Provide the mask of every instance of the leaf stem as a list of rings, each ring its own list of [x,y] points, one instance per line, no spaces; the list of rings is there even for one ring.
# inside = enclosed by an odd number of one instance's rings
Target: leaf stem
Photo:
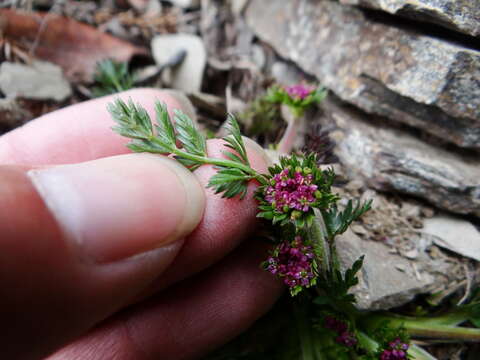
[[[326,245],[326,238],[327,234],[325,224],[319,210],[315,209],[315,219],[309,230],[308,234],[311,241],[313,244],[315,250],[316,248],[315,254],[317,258],[317,262],[323,274],[326,274],[329,270],[329,255],[325,245]]]
[[[480,329],[445,325],[445,323],[436,323],[430,319],[415,318],[391,314],[370,314],[362,319],[362,323],[368,327],[374,327],[381,323],[388,323],[389,326],[398,327],[404,327],[412,337],[418,337],[448,340],[473,341],[480,342]]]
[[[194,161],[198,163],[215,165],[230,168],[237,168],[241,170],[250,175],[252,179],[258,180],[261,184],[265,184],[266,180],[264,176],[253,169],[247,165],[229,160],[225,159],[212,158],[208,157],[201,156],[188,153],[177,148],[170,149],[174,155]],[[155,137],[151,140],[155,141]]]
[[[312,327],[307,316],[305,307],[295,302],[292,302],[293,308],[293,312],[295,317],[300,345],[302,353],[302,360],[321,360],[321,357],[314,345],[311,331]]]

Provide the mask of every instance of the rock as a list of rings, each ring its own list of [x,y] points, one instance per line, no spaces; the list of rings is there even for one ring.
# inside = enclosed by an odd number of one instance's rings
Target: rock
[[[249,0],[231,0],[230,3],[231,9],[232,7],[232,11],[235,15],[239,15],[242,13],[246,6]]]
[[[190,101],[192,102],[193,106],[210,114],[216,116],[220,118],[224,118],[227,113],[226,107],[225,98],[210,94],[204,93],[189,93],[188,96]]]
[[[370,20],[358,9],[330,1],[282,0],[273,1],[251,0],[245,12],[246,21],[255,33],[264,41],[270,44],[281,56],[298,64],[304,71],[317,77],[321,83],[328,87],[344,100],[356,105],[365,111],[413,126],[463,147],[480,149],[480,52],[438,39]]]
[[[176,55],[183,50],[187,52],[183,61],[176,67],[172,69],[172,82],[171,84],[173,88],[187,92],[200,92],[204,71],[206,64],[206,51],[202,39],[198,36],[186,34],[174,34],[172,35],[160,35],[153,38],[151,44],[153,56],[157,64],[161,66],[169,62]]]
[[[281,61],[277,61],[272,65],[271,69],[272,77],[274,77],[277,82],[283,85],[293,85],[299,83],[304,80],[304,78],[301,73],[297,68],[286,63]]]
[[[266,64],[267,59],[266,58],[265,52],[262,47],[256,44],[253,44],[251,50],[251,57],[252,61],[256,66],[259,70],[263,70]]]
[[[440,247],[445,248],[458,254],[480,261],[480,233],[473,224],[465,220],[442,214],[426,220],[425,219],[423,233],[433,236],[433,242]]]
[[[435,0],[372,0],[340,0],[341,3],[354,5],[358,5],[374,9],[382,10],[395,15],[399,15],[419,20],[428,21],[434,23],[474,36],[480,36],[480,4],[478,1],[466,0],[445,0],[441,1]]]
[[[167,0],[171,3],[176,6],[183,8],[188,8],[199,7],[200,5],[200,0]]]
[[[323,107],[326,114],[321,120],[324,124],[332,126],[332,121],[339,129],[331,134],[336,143],[335,153],[348,172],[351,178],[359,177],[365,179],[370,186],[378,190],[387,191],[394,191],[425,199],[440,208],[460,214],[472,214],[480,217],[480,159],[478,155],[458,154],[425,143],[407,132],[389,128],[381,120],[375,123],[369,122],[364,114],[347,107],[333,100],[323,102]]]
[[[48,62],[35,61],[30,65],[26,65],[17,63],[3,62],[0,66],[0,90],[8,97],[17,97],[31,99],[63,101],[71,95],[72,91],[69,82],[64,78],[61,67]]]
[[[428,293],[430,288],[435,283],[435,277],[426,272],[422,273],[420,279],[417,277],[415,269],[410,261],[399,256],[390,253],[386,245],[371,241],[363,241],[351,231],[347,232],[337,238],[336,242],[339,256],[343,265],[348,267],[361,256],[365,255],[364,264],[359,274],[359,283],[353,290],[357,300],[356,306],[361,310],[384,310],[404,305],[420,293]]]

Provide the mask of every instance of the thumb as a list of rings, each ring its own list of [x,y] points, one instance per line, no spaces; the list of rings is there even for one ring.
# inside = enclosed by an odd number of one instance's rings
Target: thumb
[[[204,191],[194,176],[188,170],[167,157],[145,154],[133,154],[112,157],[78,164],[36,169],[14,166],[0,166],[0,285],[2,292],[0,299],[0,316],[2,320],[0,346],[6,359],[33,359],[47,354],[85,331],[114,312],[128,304],[169,266],[182,246],[184,237],[196,227],[202,218],[205,205]]]

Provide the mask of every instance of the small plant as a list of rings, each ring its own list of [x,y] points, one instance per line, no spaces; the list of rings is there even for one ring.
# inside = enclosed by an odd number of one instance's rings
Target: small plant
[[[128,69],[128,64],[124,62],[118,62],[108,59],[98,62],[94,78],[96,85],[92,90],[92,94],[96,97],[98,97],[116,93],[133,88],[134,82],[134,78],[130,73]]]
[[[283,156],[263,174],[251,168],[239,127],[234,117],[228,117],[227,124],[228,135],[223,138],[225,142],[224,159],[210,158],[207,153],[205,136],[198,131],[189,117],[176,109],[172,122],[164,104],[156,103],[156,123],[152,122],[146,110],[130,101],[126,103],[118,99],[107,107],[117,125],[112,130],[132,140],[127,146],[134,151],[170,155],[192,171],[205,164],[214,165],[218,172],[210,178],[208,186],[224,198],[247,197],[247,186],[250,181],[257,181],[259,186],[254,196],[258,201],[258,217],[265,220],[273,235],[274,248],[261,266],[267,271],[283,280],[290,292],[301,355],[283,359],[321,360],[325,359],[400,360],[407,359],[432,360],[432,356],[410,342],[410,335],[446,339],[480,340],[480,329],[458,327],[463,322],[469,320],[476,325],[480,321],[478,301],[459,308],[450,314],[436,318],[410,318],[388,313],[367,313],[358,311],[355,306],[356,299],[350,290],[359,283],[358,275],[365,259],[361,257],[346,269],[340,265],[335,238],[346,231],[351,224],[371,208],[371,200],[363,203],[348,200],[342,209],[339,205],[339,196],[331,189],[336,175],[332,168],[324,169],[319,166],[317,153]],[[297,110],[316,103],[321,95],[315,90],[304,91],[299,88],[275,90],[276,96],[288,106],[296,106]],[[245,358],[238,354],[220,359]]]
[[[310,107],[311,105],[320,103],[327,95],[327,91],[323,88],[319,88],[311,85],[297,84],[298,85],[286,86],[281,86],[275,85],[269,88],[266,99],[270,102],[284,104],[290,108],[295,117],[302,117],[306,109]]]

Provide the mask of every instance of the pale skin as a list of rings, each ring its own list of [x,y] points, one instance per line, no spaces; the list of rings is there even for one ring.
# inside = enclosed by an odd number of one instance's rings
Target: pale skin
[[[0,272],[2,332],[0,336],[0,352],[5,359],[104,360],[195,359],[239,334],[270,308],[282,290],[282,285],[258,267],[265,254],[265,245],[249,237],[256,224],[256,203],[252,198],[224,200],[204,188],[214,169],[206,164],[192,174],[173,161],[157,155],[133,154],[125,147],[127,140],[109,130],[113,123],[105,108],[114,98],[107,97],[72,106],[44,116],[0,138]],[[160,90],[136,89],[120,95],[125,101],[130,97],[144,106],[152,116],[154,100],[167,103],[169,111],[181,107],[176,99]],[[265,173],[268,160],[259,146],[247,140],[247,150],[252,167]],[[209,156],[222,157],[223,144],[219,139],[208,142]],[[256,185],[251,183],[248,190],[251,196]]]

